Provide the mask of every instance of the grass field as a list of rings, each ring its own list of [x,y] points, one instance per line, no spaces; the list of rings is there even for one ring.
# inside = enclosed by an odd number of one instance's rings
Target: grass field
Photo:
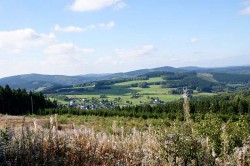
[[[150,102],[152,97],[153,98],[158,98],[163,101],[166,102],[170,102],[181,99],[182,96],[178,94],[177,95],[169,94],[169,90],[171,90],[171,88],[161,88],[160,85],[151,85],[150,88],[137,88],[139,87],[134,88],[130,88],[123,90],[121,89],[123,88],[117,88],[105,90],[98,90],[92,93],[93,92],[88,92],[81,95],[67,95],[67,97],[72,98],[86,98],[90,100],[93,98],[101,99],[100,96],[101,94],[105,94],[107,97],[106,99],[113,101],[117,98],[120,97],[121,99],[120,103],[121,105],[126,104],[127,101],[131,102],[134,104],[140,104],[140,102]],[[194,93],[193,96],[202,96],[215,95],[214,93]],[[138,98],[131,98],[132,94],[132,92],[136,92],[142,96]]]
[[[179,95],[144,95],[138,98],[131,98],[131,95],[125,95],[121,96],[117,95],[108,95],[107,98],[102,98],[105,99],[107,99],[113,101],[115,100],[115,98],[121,97],[120,105],[126,104],[126,101],[132,102],[132,104],[140,104],[140,101],[145,102],[150,102],[151,100],[148,96],[150,97],[157,98],[157,97],[163,101],[168,102],[169,102],[180,99],[182,97]],[[94,98],[101,99],[100,96],[101,95],[66,95],[70,98],[86,98],[90,100],[94,97]]]
[[[240,120],[236,122],[229,121],[225,123],[221,120],[209,115],[203,120],[187,122],[177,120],[173,121],[166,119],[149,119],[145,120],[140,118],[107,117],[89,116],[72,116],[68,115],[56,116],[28,116],[28,117],[0,115],[0,165],[82,165],[152,165],[152,166],[165,165],[250,165],[250,155],[249,124],[245,121]],[[242,127],[238,131],[238,125]]]
[[[93,92],[88,92],[84,93],[81,95],[66,95],[70,98],[85,98],[90,99],[94,97],[95,98],[100,98],[100,94],[104,94],[108,97],[104,99],[113,100],[119,97],[122,99],[120,104],[124,104],[128,101],[133,103],[134,104],[138,104],[141,102],[139,101],[146,102],[150,102],[152,97],[153,98],[158,98],[163,101],[165,102],[169,102],[180,99],[182,97],[179,95],[173,95],[169,94],[169,90],[171,90],[171,88],[163,88],[162,89],[160,85],[150,85],[149,88],[138,88],[140,87],[132,88],[125,88],[121,86],[116,85],[112,85],[110,89],[101,90],[97,90]],[[132,93],[137,93],[142,96],[138,98],[130,98],[132,97]]]
[[[129,81],[115,84],[113,84],[117,86],[121,86],[128,85],[138,83],[145,82],[149,83],[158,82],[165,81],[161,78],[163,77],[153,77],[155,78],[150,78],[147,80],[143,80]]]
[[[205,80],[207,80],[213,82],[217,82],[213,77],[213,75],[209,73],[198,73],[198,75],[197,76]]]
[[[80,87],[81,88],[88,88],[88,91],[85,91],[81,93],[74,94],[70,94],[66,95],[67,97],[72,98],[86,98],[90,100],[93,98],[96,98],[101,100],[100,95],[105,95],[108,97],[103,99],[108,99],[109,101],[113,101],[117,98],[122,98],[119,102],[118,101],[119,105],[124,105],[128,103],[133,103],[131,104],[136,105],[142,103],[149,103],[151,100],[151,98],[158,98],[162,101],[165,102],[169,102],[177,100],[181,98],[181,95],[174,95],[169,93],[170,91],[176,89],[174,88],[162,88],[161,85],[151,85],[150,84],[148,88],[132,87],[128,87],[129,85],[142,82],[152,83],[164,81],[161,77],[154,77],[156,78],[151,78],[147,80],[142,80],[130,81],[119,83],[114,84],[109,86],[111,88],[109,89],[96,89],[95,90],[93,86]],[[193,96],[211,95],[215,95],[212,93],[199,93],[196,91],[195,90]],[[136,98],[132,98],[132,95],[136,93],[141,97]],[[67,104],[67,102],[63,101],[58,101],[63,104]],[[76,89],[79,89],[79,87],[76,87]]]

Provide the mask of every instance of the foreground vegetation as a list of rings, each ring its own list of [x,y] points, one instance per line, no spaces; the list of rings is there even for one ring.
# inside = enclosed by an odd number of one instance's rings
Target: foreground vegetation
[[[17,117],[1,116],[0,143],[0,165],[107,165],[250,165],[250,126],[248,112],[248,105],[243,110],[239,103],[244,103],[249,101],[249,92],[245,92],[224,96],[227,100],[223,105],[230,103],[237,110],[224,115],[233,115],[238,117],[233,119],[230,116],[226,119],[217,115],[212,111],[194,112],[191,115],[193,109],[187,94],[185,92],[182,104],[181,113],[183,118],[138,118],[127,116],[115,116],[109,117],[84,115],[86,116],[77,116],[72,114],[56,115],[48,117],[32,115],[31,117],[23,118]],[[148,105],[145,108],[141,107],[141,110],[136,110],[142,113],[153,114],[155,110],[150,110]],[[199,102],[192,106],[199,107]],[[202,104],[206,107],[206,102]],[[114,112],[118,115],[118,111]]]
[[[125,118],[113,117],[104,118],[92,116],[72,116],[66,117],[62,116],[58,116],[45,117],[37,116],[31,120],[32,117],[20,118],[22,117],[15,117],[19,123],[6,122],[6,124],[1,124],[0,135],[0,165],[102,165],[246,165],[250,164],[250,128],[249,124],[243,117],[235,122],[230,121],[225,122],[219,118],[215,118],[208,114],[204,120],[188,121],[180,121],[160,120],[150,119],[146,120],[135,118]],[[1,116],[1,120],[6,119],[10,120],[13,117],[5,116]],[[72,121],[77,122],[76,126]]]
[[[205,165],[250,165],[250,159],[250,91],[245,91],[229,94],[223,94],[212,97],[201,97],[189,99],[187,91],[184,91],[183,100],[153,106],[143,104],[143,105],[124,107],[117,107],[111,110],[106,109],[94,110],[82,110],[74,108],[58,108],[42,109],[34,114],[24,117],[16,116],[0,115],[0,165],[92,165]],[[14,90],[11,94],[16,94]]]

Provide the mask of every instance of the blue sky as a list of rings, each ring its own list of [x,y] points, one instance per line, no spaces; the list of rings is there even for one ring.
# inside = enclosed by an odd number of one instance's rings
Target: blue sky
[[[185,66],[216,67],[225,66],[250,65],[250,0],[144,0],[48,0],[1,0],[0,5],[0,77],[31,73],[77,75],[91,73],[109,73],[164,66],[180,67]]]

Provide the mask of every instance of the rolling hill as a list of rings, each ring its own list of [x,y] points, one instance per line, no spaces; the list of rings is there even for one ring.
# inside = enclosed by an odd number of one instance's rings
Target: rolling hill
[[[53,98],[58,100],[62,103],[66,104],[71,99],[80,100],[97,101],[102,102],[109,101],[118,105],[139,105],[144,103],[157,104],[174,101],[180,99],[183,92],[183,87],[187,87],[192,96],[202,96],[213,95],[226,92],[233,92],[245,90],[249,90],[250,80],[250,74],[239,74],[217,73],[196,72],[192,71],[186,72],[175,72],[153,71],[135,77],[101,80],[65,87],[56,87],[44,89],[44,93]]]
[[[7,83],[10,87],[15,88],[24,88],[28,90],[35,90],[40,88],[44,88],[56,86],[65,86],[69,85],[82,83],[95,80],[99,77],[97,75],[93,76],[94,75],[80,76],[72,76],[56,75],[52,75],[32,74],[26,74],[24,75],[19,75],[15,76],[7,77],[0,79],[0,85],[5,86]],[[104,75],[99,75],[102,76]]]
[[[165,67],[161,67],[149,69],[143,69],[126,72],[115,73],[111,74],[91,74],[74,76],[56,75],[29,74],[19,75],[2,78],[0,80],[0,86],[4,86],[7,84],[13,88],[24,88],[28,90],[41,90],[45,88],[55,87],[60,86],[67,86],[77,84],[79,84],[101,80],[111,80],[136,77],[140,75],[143,75],[147,73],[157,72],[159,71],[179,73],[185,72],[189,72],[191,71],[199,73],[216,73],[239,74],[250,74],[250,66],[236,66],[232,67],[210,68],[204,68],[192,66],[186,67],[176,68],[168,66],[163,66]],[[234,78],[236,77],[234,74]],[[241,77],[240,75],[237,77]]]
[[[250,74],[250,66],[236,66],[226,67],[210,68],[204,68],[192,66],[188,66],[190,67],[183,67],[179,68],[187,71],[206,72],[223,73],[236,74]]]

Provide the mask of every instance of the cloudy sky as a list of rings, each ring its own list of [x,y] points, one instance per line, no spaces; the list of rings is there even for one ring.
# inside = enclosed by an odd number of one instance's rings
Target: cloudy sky
[[[0,0],[0,77],[13,75],[33,73],[75,75],[91,73],[109,73],[164,66],[171,66],[175,67],[188,66],[215,67],[223,66],[250,65],[250,0],[145,0]]]

